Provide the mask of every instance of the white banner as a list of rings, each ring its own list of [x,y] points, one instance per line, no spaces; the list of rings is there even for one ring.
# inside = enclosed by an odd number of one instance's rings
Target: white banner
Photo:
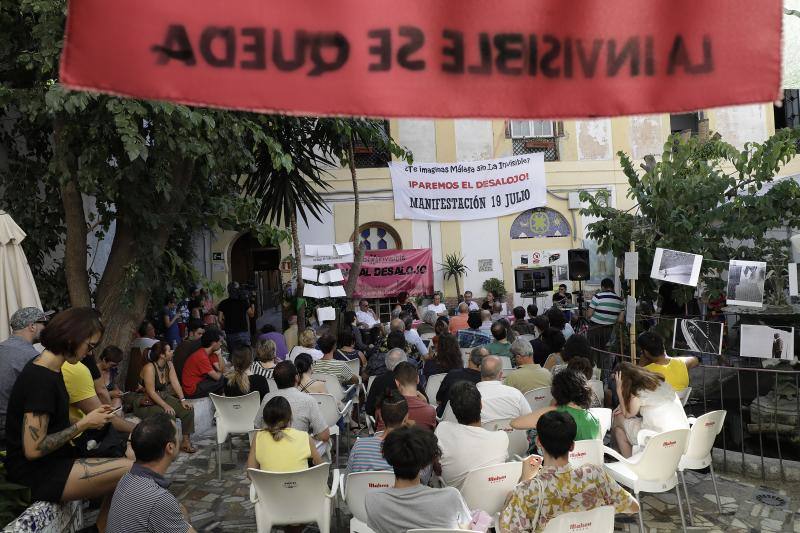
[[[489,160],[457,163],[417,163],[410,165],[398,162],[389,164],[394,194],[395,218],[440,221],[473,220],[499,217],[546,205],[546,189],[543,152]]]

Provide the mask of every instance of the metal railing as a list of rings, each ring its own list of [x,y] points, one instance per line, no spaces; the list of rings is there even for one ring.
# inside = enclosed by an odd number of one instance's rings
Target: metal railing
[[[690,371],[690,384],[693,388],[686,409],[690,415],[699,416],[712,410],[723,409],[727,411],[725,426],[718,437],[715,446],[722,453],[722,470],[729,471],[729,455],[740,452],[741,472],[748,473],[746,455],[756,456],[762,480],[766,480],[769,468],[766,463],[777,460],[780,479],[785,481],[788,462],[800,461],[800,370],[739,366],[735,364],[760,360],[725,354],[728,364],[707,364],[702,361],[718,354],[709,354],[701,352],[690,352],[700,358],[701,363],[699,367]],[[593,348],[596,363],[602,374],[602,379],[606,384],[615,366],[621,361],[631,361],[630,354]],[[788,411],[779,407],[780,391],[782,387],[790,389],[794,396],[794,410]],[[786,445],[786,436],[795,434],[796,443]],[[765,404],[765,398],[774,391],[772,406]],[[800,470],[799,462],[796,469]]]

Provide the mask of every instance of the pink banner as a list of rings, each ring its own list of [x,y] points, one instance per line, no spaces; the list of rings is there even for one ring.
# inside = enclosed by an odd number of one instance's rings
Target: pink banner
[[[424,295],[433,293],[433,270],[431,249],[412,249],[408,250],[380,250],[366,251],[354,295],[361,298],[384,298],[396,295],[401,292],[405,291],[412,296]],[[351,267],[350,263],[338,264],[347,279]]]

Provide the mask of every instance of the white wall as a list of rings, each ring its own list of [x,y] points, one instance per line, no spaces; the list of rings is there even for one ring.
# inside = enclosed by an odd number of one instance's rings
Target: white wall
[[[400,119],[398,122],[398,131],[397,140],[399,144],[412,151],[415,162],[420,163],[436,162],[436,151],[435,124],[434,120],[408,119]]]
[[[482,284],[485,280],[494,277],[503,280],[503,270],[500,258],[498,218],[487,219],[461,222],[461,248],[464,259],[469,271],[461,282],[462,290],[469,289],[477,296],[483,296]],[[456,161],[463,162],[494,158],[492,123],[488,120],[455,120]],[[478,259],[493,259],[492,271],[478,272]]]

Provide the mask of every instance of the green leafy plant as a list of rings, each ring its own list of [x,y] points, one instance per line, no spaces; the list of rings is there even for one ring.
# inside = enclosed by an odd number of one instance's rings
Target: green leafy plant
[[[440,263],[441,268],[439,269],[444,275],[444,279],[453,279],[455,283],[457,295],[461,295],[459,280],[464,276],[469,269],[464,262],[464,257],[454,253],[450,253],[445,255],[443,263]]]
[[[580,213],[597,217],[598,221],[587,226],[589,237],[598,241],[600,252],[609,252],[621,259],[633,240],[639,253],[640,270],[637,293],[655,300],[656,284],[648,277],[656,246],[704,255],[701,278],[706,296],[715,299],[725,290],[726,282],[721,276],[730,259],[766,261],[770,265],[784,265],[788,259],[788,239],[769,238],[771,229],[800,226],[800,185],[793,179],[775,180],[775,176],[796,154],[800,130],[783,129],[762,143],[746,143],[741,150],[725,142],[716,134],[707,139],[673,136],[665,143],[660,162],[648,155],[640,170],[636,169],[630,156],[619,151],[621,166],[628,180],[628,197],[634,200],[634,207],[625,211],[609,207],[607,190],[594,195],[582,191],[581,199],[590,205]],[[693,297],[694,288],[677,285],[672,295],[680,305]],[[769,303],[781,301],[776,294],[776,284],[768,282],[766,296]],[[783,272],[769,273],[769,280],[780,281]]]
[[[503,281],[497,278],[490,278],[485,280],[482,287],[485,292],[494,292],[499,298],[503,298],[507,293],[507,291]]]

